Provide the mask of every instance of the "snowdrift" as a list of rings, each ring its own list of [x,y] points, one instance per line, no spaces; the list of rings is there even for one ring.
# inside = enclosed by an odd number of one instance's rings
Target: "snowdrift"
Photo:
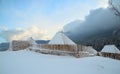
[[[30,51],[22,50],[20,51],[10,51],[0,52],[0,74],[120,74],[120,61],[111,59],[110,58],[96,57],[76,58],[78,59],[67,56],[60,56],[46,55]]]

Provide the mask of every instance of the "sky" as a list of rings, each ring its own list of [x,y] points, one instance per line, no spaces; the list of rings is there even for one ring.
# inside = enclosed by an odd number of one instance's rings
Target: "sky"
[[[50,39],[54,36],[56,32],[62,30],[62,27],[68,23],[78,19],[80,20],[84,20],[86,15],[88,15],[91,10],[99,8],[107,8],[108,4],[108,0],[0,0],[0,43],[3,42],[7,41],[16,40],[27,39],[27,38],[32,36],[33,38],[37,40],[38,39]]]

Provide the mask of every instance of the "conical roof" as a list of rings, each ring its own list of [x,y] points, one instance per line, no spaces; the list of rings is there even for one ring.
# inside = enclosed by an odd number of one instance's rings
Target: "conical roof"
[[[93,54],[97,54],[97,52],[93,47],[89,46],[85,46],[83,49],[83,51],[89,52],[89,53]]]
[[[66,36],[63,32],[57,32],[56,34],[48,44],[61,44],[66,45],[64,44],[71,45],[76,45],[73,41]]]
[[[32,45],[36,45],[37,43],[35,41],[32,37],[30,37],[26,40]]]
[[[114,45],[105,45],[101,52],[105,52],[114,53],[120,53],[120,50]]]

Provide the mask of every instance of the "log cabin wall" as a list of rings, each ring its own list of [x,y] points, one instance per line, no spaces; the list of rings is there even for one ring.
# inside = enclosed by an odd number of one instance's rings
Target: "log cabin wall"
[[[104,52],[100,52],[99,51],[98,56],[108,57],[109,58],[120,60],[120,54],[116,53],[112,53]]]
[[[77,50],[76,45],[55,45],[45,44],[41,44],[43,45],[38,45],[38,47],[46,49],[55,50],[68,51],[76,52],[75,51]]]
[[[12,50],[15,51],[25,49],[29,47],[30,45],[28,41],[12,41]]]

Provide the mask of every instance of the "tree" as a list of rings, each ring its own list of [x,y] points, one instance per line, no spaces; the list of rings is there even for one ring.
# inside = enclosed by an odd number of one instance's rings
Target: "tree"
[[[114,11],[116,13],[114,14],[120,17],[120,0],[109,0],[110,9]]]

